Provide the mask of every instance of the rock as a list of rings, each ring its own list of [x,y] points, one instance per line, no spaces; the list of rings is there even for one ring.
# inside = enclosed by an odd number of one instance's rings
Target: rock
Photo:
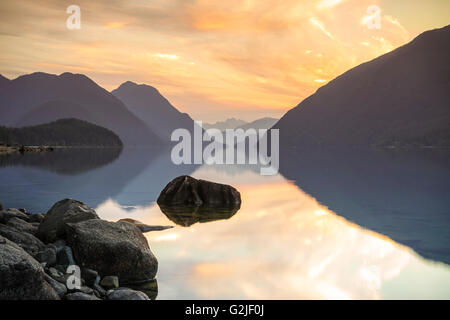
[[[233,187],[228,185],[202,180],[198,180],[189,176],[181,176],[172,180],[161,192],[157,200],[158,205],[173,206],[203,206],[223,208],[240,207],[241,202],[240,193]]]
[[[88,294],[81,292],[73,292],[75,293],[70,293],[65,296],[65,299],[70,300],[101,300],[98,298],[94,295]]]
[[[3,210],[3,207],[1,203],[0,204],[0,211]]]
[[[51,277],[61,283],[66,284],[66,278],[65,273],[55,268],[51,267],[46,270],[46,273]]]
[[[34,257],[38,252],[43,250],[45,246],[39,239],[32,235],[28,233],[21,232],[11,227],[6,225],[0,224],[0,235],[6,238],[15,243],[25,250],[28,253]]]
[[[91,295],[94,294],[94,290],[91,288],[87,286],[81,286],[81,287],[73,289],[74,290],[69,290],[75,292],[80,292]]]
[[[129,218],[126,218],[118,220],[121,221],[128,222],[133,224],[143,233],[149,232],[152,231],[160,231],[168,229],[173,228],[173,226],[153,226],[147,225],[137,220],[136,220]]]
[[[145,283],[140,284],[136,285],[131,285],[130,288],[134,290],[140,291],[144,293],[152,300],[156,299],[156,298],[158,294],[158,287],[157,280],[156,278],[152,280]]]
[[[34,214],[29,214],[29,222],[32,223],[42,223],[45,217],[45,215],[38,213]]]
[[[119,286],[119,278],[116,276],[106,276],[100,281],[100,285],[104,288],[108,290],[109,289],[118,288]]]
[[[142,292],[133,290],[128,288],[120,288],[113,290],[109,290],[106,295],[108,300],[150,300],[146,294]]]
[[[62,283],[58,281],[57,281],[47,274],[46,273],[45,278],[49,285],[53,288],[60,298],[62,298],[67,292],[67,287]]]
[[[101,285],[96,283],[91,287],[95,290],[93,291],[98,293],[99,297],[105,297],[106,293],[106,291],[103,287],[99,286]]]
[[[59,296],[55,291],[45,280],[45,274],[43,269],[39,263],[20,247],[6,238],[0,236],[0,300],[43,300],[45,299],[58,300]]]
[[[36,255],[36,260],[37,260],[42,263],[46,263],[46,267],[50,267],[56,264],[57,260],[57,251],[56,246],[55,246],[51,244],[49,245],[48,245],[41,251]]]
[[[99,276],[97,271],[87,268],[82,268],[81,272],[82,277],[85,281],[86,285],[87,285],[91,287],[96,283],[99,283]]]
[[[216,208],[206,207],[184,206],[162,206],[161,204],[160,208],[163,213],[172,221],[178,225],[186,227],[190,226],[198,222],[201,223],[209,222],[218,220],[222,220],[231,218],[240,208]]]
[[[158,263],[156,258],[151,251],[146,239],[138,228],[132,224],[127,222],[110,222],[102,220],[91,220],[87,221],[68,224],[66,232],[67,234],[67,242],[72,248],[74,253],[75,259],[81,267],[85,267],[96,270],[101,276],[110,275],[115,275],[119,277],[121,283],[127,284],[131,283],[144,282],[153,279],[156,275]]]
[[[71,265],[75,265],[76,264],[74,259],[73,257],[73,253],[71,248],[67,246],[64,246],[60,248],[62,249],[57,250],[57,264],[65,266]]]
[[[27,222],[29,221],[29,216],[18,210],[13,208],[3,211],[0,212],[0,223],[6,224],[8,220],[14,217],[21,219]]]
[[[26,214],[27,214],[27,212],[25,208],[19,208],[18,210],[23,213]]]
[[[19,231],[24,232],[31,233],[29,234],[35,235],[37,231],[37,227],[36,227],[29,223],[21,219],[16,217],[12,217],[7,221],[6,225],[10,226],[14,228]]]
[[[94,219],[99,219],[99,218],[93,209],[79,201],[71,199],[64,199],[54,204],[50,210],[48,211],[38,229],[37,236],[46,243],[56,241],[56,240],[65,238],[65,227],[67,223],[74,223]]]

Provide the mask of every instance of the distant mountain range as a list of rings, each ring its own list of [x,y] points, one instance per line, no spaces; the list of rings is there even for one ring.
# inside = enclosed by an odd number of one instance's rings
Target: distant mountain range
[[[194,124],[193,120],[188,114],[179,112],[164,96],[162,96],[156,88],[143,84],[137,84],[131,81],[127,81],[111,92],[116,97],[122,101],[132,113],[140,119],[159,136],[161,140],[169,142],[172,131],[178,128],[185,128],[192,132]]]
[[[351,69],[319,89],[312,95],[304,100],[296,107],[287,112],[274,127],[280,130],[280,145],[289,147],[303,145],[370,145],[393,146],[450,146],[450,26],[425,32],[409,43],[391,52]]]
[[[219,121],[215,123],[203,123],[204,130],[205,129],[215,128],[224,131],[227,129],[235,129],[242,128],[244,131],[251,128],[256,130],[261,129],[269,129],[279,120],[275,118],[265,117],[260,119],[249,122],[242,120],[234,118],[230,118],[224,121]]]
[[[80,146],[122,147],[122,142],[118,136],[112,131],[79,119],[61,119],[51,123],[17,128],[6,127],[0,126],[0,141],[10,145],[17,144],[29,146],[38,146],[42,145],[49,146]]]
[[[267,117],[263,117],[265,118],[258,119],[243,125],[238,126],[237,128],[240,128],[244,130],[253,129],[257,130],[260,129],[270,129],[279,119]]]
[[[230,118],[223,121],[219,121],[215,123],[203,123],[203,128],[206,129],[215,128],[221,130],[219,131],[223,131],[227,129],[234,129],[240,126],[247,124],[247,122],[246,121],[234,118]]]
[[[38,72],[21,76],[11,81],[1,76],[0,83],[0,125],[17,127],[41,124],[64,118],[75,118],[91,122],[114,131],[126,145],[161,145],[162,141],[145,123],[136,116],[117,98],[84,75],[78,74],[66,73],[55,75]]]

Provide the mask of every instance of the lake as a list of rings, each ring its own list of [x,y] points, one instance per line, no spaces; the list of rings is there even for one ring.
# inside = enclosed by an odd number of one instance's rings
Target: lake
[[[111,149],[69,149],[40,154],[0,156],[0,201],[4,207],[24,208],[32,212],[45,212],[57,201],[68,197],[80,200],[93,207],[102,218],[113,221],[126,217],[157,225],[175,225],[173,229],[145,234],[159,262],[157,299],[450,299],[450,152],[435,150],[409,151],[381,150],[292,150],[280,153],[280,174],[273,176],[260,176],[258,166],[234,165],[199,166],[191,165],[174,166],[170,160],[170,149]],[[163,214],[155,202],[160,192],[171,179],[184,174],[236,187],[242,195],[241,209],[229,218],[183,226]]]

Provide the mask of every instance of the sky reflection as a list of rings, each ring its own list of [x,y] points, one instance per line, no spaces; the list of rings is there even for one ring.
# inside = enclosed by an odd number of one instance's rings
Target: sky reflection
[[[231,219],[195,224],[188,228],[177,226],[172,229],[147,234],[150,245],[159,261],[158,282],[160,299],[354,299],[450,299],[450,269],[447,265],[423,259],[410,249],[374,232],[362,228],[337,215],[281,176],[264,177],[250,170],[225,171],[210,167],[201,167],[192,176],[233,185],[242,193],[242,207]],[[146,207],[122,207],[112,198],[95,208],[102,218],[114,221],[127,217],[139,220],[147,224],[172,225],[156,204]]]

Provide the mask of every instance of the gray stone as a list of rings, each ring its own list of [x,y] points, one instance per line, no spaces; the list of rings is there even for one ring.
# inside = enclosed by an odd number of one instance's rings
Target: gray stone
[[[59,296],[55,291],[45,280],[45,274],[41,265],[19,246],[7,239],[0,236],[0,300],[43,300],[45,299],[58,300]]]
[[[85,281],[86,285],[91,286],[95,283],[98,283],[99,281],[99,276],[97,271],[87,268],[82,268],[82,277]]]
[[[103,287],[99,286],[101,285],[96,283],[91,287],[95,290],[93,291],[98,293],[100,297],[104,297],[106,295],[106,291]]]
[[[40,223],[38,224],[42,223],[45,217],[45,215],[38,213],[34,214],[29,214],[29,219],[30,223]]]
[[[47,263],[47,267],[50,267],[55,265],[57,261],[57,251],[56,246],[55,246],[51,244],[49,245],[48,245],[41,251],[36,255],[36,259],[40,262],[43,263]]]
[[[58,281],[57,281],[47,274],[46,273],[45,278],[46,280],[49,284],[56,292],[61,299],[67,292],[67,287],[62,283]]]
[[[57,269],[52,267],[46,269],[46,273],[51,277],[57,281],[64,284],[66,283],[66,280],[65,273],[64,273]]]
[[[0,223],[6,224],[8,220],[14,217],[21,219],[27,222],[29,221],[29,216],[18,210],[14,208],[12,208],[0,212]]]
[[[100,285],[104,288],[108,290],[109,289],[118,288],[119,286],[119,278],[116,276],[106,276],[100,281]]]
[[[57,253],[57,264],[66,266],[67,265],[74,265],[76,264],[74,259],[73,257],[73,253],[71,248],[67,246],[63,246]]]
[[[35,235],[37,231],[37,227],[36,227],[29,223],[21,219],[16,217],[12,217],[7,221],[6,225],[10,226],[19,231],[24,232],[31,233],[29,234]]]
[[[81,292],[73,292],[75,293],[70,293],[65,296],[65,299],[70,300],[101,300],[98,298],[94,295],[88,294]]]
[[[145,293],[127,288],[120,288],[113,290],[109,290],[106,295],[108,300],[150,300],[148,296]]]
[[[0,224],[0,235],[6,238],[15,243],[25,250],[28,253],[34,257],[38,252],[43,250],[45,246],[44,243],[34,236],[28,233],[19,231],[16,229],[6,225]]]
[[[117,221],[121,222],[120,221],[124,222],[128,222],[133,224],[143,233],[154,231],[160,231],[168,229],[173,228],[173,226],[167,226],[149,225],[145,224],[137,220],[129,218],[124,218]]]
[[[101,275],[115,275],[119,277],[121,283],[127,284],[132,283],[148,281],[155,277],[157,270],[157,260],[149,248],[147,241],[140,230],[135,226],[127,222],[110,222],[102,220],[90,220],[82,222],[69,224],[66,231],[67,235],[67,243],[72,247],[75,259],[81,267],[85,267],[96,270]]]
[[[96,214],[94,210],[85,204],[79,201],[71,199],[64,199],[54,204],[50,210],[48,211],[38,229],[37,236],[46,243],[56,241],[56,240],[65,238],[65,228],[68,223],[74,223],[94,219],[99,219],[98,215]]]
[[[27,210],[24,208],[19,208],[18,210],[23,213],[26,214],[27,214]]]

